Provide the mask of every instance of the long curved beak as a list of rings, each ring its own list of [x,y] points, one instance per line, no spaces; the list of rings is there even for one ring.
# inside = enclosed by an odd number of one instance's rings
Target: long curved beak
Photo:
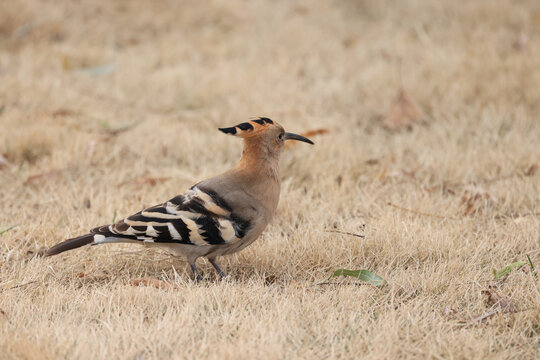
[[[309,139],[303,136],[297,134],[286,132],[284,135],[284,140],[296,140],[308,143],[313,145],[314,143]]]

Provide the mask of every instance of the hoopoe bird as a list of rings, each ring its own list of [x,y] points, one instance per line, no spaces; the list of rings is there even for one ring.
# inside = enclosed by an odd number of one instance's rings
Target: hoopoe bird
[[[93,229],[87,234],[61,242],[48,250],[45,255],[50,256],[87,245],[94,245],[110,243],[136,243],[162,247],[176,255],[186,257],[197,282],[202,280],[195,263],[198,258],[206,257],[221,278],[226,276],[216,261],[219,256],[235,253],[245,248],[258,238],[271,220],[278,205],[280,190],[280,180],[279,159],[286,140],[296,140],[314,144],[310,139],[296,134],[286,132],[282,126],[268,118],[263,117],[231,127],[218,129],[224,133],[242,138],[244,145],[240,161],[231,169],[221,174],[199,182],[183,193],[165,202],[145,209],[113,224],[97,227]]]

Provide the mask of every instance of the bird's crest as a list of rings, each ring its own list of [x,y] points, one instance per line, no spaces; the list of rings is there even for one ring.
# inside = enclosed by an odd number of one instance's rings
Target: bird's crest
[[[259,133],[267,129],[269,125],[273,125],[275,123],[271,119],[264,117],[260,117],[260,118],[246,122],[244,122],[232,127],[222,128],[218,129],[224,133],[239,137],[244,138],[250,137]]]

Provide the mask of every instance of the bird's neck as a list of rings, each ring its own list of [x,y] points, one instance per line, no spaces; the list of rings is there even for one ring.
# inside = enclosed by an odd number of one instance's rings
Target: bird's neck
[[[236,167],[240,170],[250,172],[266,173],[265,176],[272,175],[276,175],[279,181],[279,150],[272,151],[270,147],[259,141],[250,141],[247,138],[244,142],[244,147],[241,158]]]
[[[245,139],[243,152],[240,161],[232,170],[245,186],[247,191],[249,192],[256,198],[273,214],[277,206],[279,199],[280,180],[279,157],[279,151],[273,152],[262,142]]]

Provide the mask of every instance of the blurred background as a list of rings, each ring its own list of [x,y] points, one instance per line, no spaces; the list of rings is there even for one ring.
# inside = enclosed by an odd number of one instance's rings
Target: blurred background
[[[22,123],[37,120],[44,124],[61,117],[66,126],[84,122],[90,128],[95,122],[125,123],[161,120],[225,124],[261,114],[270,115],[282,121],[329,123],[333,120],[365,128],[380,114],[385,114],[399,87],[405,87],[429,117],[448,121],[465,108],[515,106],[532,113],[538,110],[538,39],[540,23],[540,4],[535,1],[478,1],[456,4],[415,0],[399,1],[340,0],[330,1],[166,1],[67,1],[21,0],[16,2],[3,1],[0,5],[1,72],[3,117],[18,117]]]
[[[438,122],[451,122],[464,117],[470,122],[478,122],[489,111],[502,111],[509,120],[516,114],[536,115],[540,105],[538,39],[540,28],[540,4],[535,1],[481,0],[456,4],[450,2],[370,0],[281,1],[78,1],[18,0],[0,2],[0,93],[3,128],[0,150],[15,162],[37,159],[56,152],[46,141],[54,141],[57,151],[67,151],[59,142],[72,131],[93,132],[134,126],[133,146],[143,146],[146,130],[182,123],[201,130],[236,123],[253,116],[269,116],[293,128],[344,126],[370,132],[383,121],[401,87],[428,118]],[[24,155],[25,149],[18,149],[31,133],[47,134],[54,128],[55,139],[43,139],[37,148]],[[181,138],[181,132],[170,128],[162,142],[173,141],[172,133]]]

